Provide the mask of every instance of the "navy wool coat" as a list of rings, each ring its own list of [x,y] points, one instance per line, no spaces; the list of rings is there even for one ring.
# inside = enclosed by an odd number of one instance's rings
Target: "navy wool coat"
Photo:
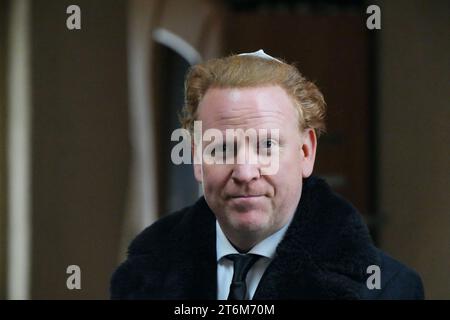
[[[292,222],[278,246],[274,258],[266,270],[252,299],[424,299],[424,294],[421,280],[417,273],[384,253],[373,245],[367,228],[360,215],[350,203],[331,191],[330,187],[321,179],[313,177],[304,180],[302,196]],[[195,204],[164,217],[146,229],[134,239],[129,248],[127,260],[112,275],[110,291],[111,299],[216,299],[217,291],[215,216],[202,196]],[[369,289],[366,283],[369,276],[367,269],[371,265],[380,266],[381,289]]]

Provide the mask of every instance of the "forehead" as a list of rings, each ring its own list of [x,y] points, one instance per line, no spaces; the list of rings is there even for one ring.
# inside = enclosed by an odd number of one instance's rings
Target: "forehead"
[[[243,88],[209,88],[201,101],[198,108],[198,120],[202,120],[203,124],[203,128],[215,128],[222,129],[239,127],[246,128],[276,128],[280,129],[288,127],[298,127],[298,115],[291,99],[282,87],[278,86],[263,86],[265,87]]]

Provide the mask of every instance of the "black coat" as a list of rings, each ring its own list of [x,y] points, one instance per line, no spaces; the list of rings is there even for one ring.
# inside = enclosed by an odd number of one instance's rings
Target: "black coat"
[[[254,295],[255,299],[423,299],[424,295],[421,279],[415,272],[382,252],[373,245],[366,226],[353,206],[330,190],[327,184],[322,180],[312,177],[304,181],[301,200],[291,224],[276,250],[275,257],[264,274]],[[217,289],[215,217],[202,196],[194,205],[164,217],[146,229],[131,243],[127,260],[114,272],[111,282],[111,298],[116,299],[216,299]],[[368,290],[366,283],[368,265],[379,265],[381,270],[381,289]]]

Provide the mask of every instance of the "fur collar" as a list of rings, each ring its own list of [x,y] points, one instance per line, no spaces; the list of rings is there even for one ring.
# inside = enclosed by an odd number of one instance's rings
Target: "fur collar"
[[[304,180],[302,196],[292,222],[277,249],[274,259],[266,271],[254,295],[254,299],[358,299],[366,278],[367,265],[380,264],[376,248],[372,244],[368,231],[360,215],[352,205],[332,192],[329,187],[323,180],[312,177]],[[127,290],[135,290],[134,297],[142,298],[181,299],[216,299],[217,286],[215,240],[215,217],[202,196],[193,206],[162,219],[147,229],[135,239],[130,247],[127,268],[135,275],[132,281],[127,280]]]

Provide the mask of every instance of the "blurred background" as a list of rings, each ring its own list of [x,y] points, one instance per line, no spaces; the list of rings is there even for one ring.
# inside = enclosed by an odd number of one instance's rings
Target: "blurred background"
[[[178,125],[177,115],[183,103],[183,79],[190,65],[214,57],[263,49],[269,54],[296,63],[301,72],[320,87],[328,104],[328,133],[320,139],[315,174],[323,177],[358,208],[366,221],[377,245],[413,268],[423,277],[427,299],[450,299],[450,87],[450,1],[367,1],[147,0],[70,0],[0,0],[0,299],[107,299],[111,273],[124,258],[129,241],[146,226],[165,214],[190,204],[200,195],[190,165],[175,166],[170,162],[171,134]],[[373,3],[381,8],[381,30],[368,30],[366,8]],[[69,290],[66,285],[68,265],[78,265],[81,270],[81,290]],[[65,12],[73,3],[80,8],[81,29],[69,30],[66,23],[72,13]]]

